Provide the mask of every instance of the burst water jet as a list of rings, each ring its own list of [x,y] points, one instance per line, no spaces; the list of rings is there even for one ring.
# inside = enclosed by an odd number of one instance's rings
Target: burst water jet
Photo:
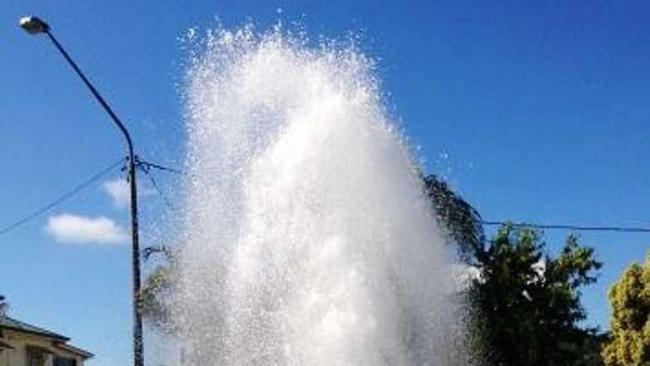
[[[189,178],[186,185],[186,226],[181,254],[176,316],[189,350],[188,363],[195,365],[263,365],[294,366],[463,365],[462,328],[453,270],[455,264],[453,249],[446,245],[425,195],[416,165],[405,142],[384,108],[373,61],[351,46],[309,46],[307,41],[276,30],[259,35],[251,26],[233,31],[220,29],[209,33],[190,61],[186,90]]]

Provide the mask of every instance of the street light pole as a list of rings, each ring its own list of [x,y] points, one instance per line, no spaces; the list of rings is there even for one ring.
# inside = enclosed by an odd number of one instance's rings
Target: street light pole
[[[134,366],[144,366],[143,335],[143,324],[139,306],[141,281],[139,238],[136,177],[136,164],[133,143],[130,135],[125,126],[103,98],[51,32],[49,25],[37,17],[32,16],[21,18],[19,25],[30,34],[38,34],[43,33],[47,35],[57,49],[66,60],[110,117],[113,122],[124,136],[128,151],[128,178],[130,185],[130,208],[132,241],[133,307],[133,348]]]

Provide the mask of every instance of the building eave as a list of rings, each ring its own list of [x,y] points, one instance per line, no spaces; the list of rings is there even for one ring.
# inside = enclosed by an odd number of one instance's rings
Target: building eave
[[[36,335],[52,339],[58,341],[62,342],[66,342],[70,340],[70,338],[48,330],[38,327],[32,325],[7,316],[2,319],[6,321],[0,321],[0,329],[9,330],[15,332]]]
[[[95,356],[94,355],[94,354],[90,352],[77,347],[72,345],[61,342],[57,342],[53,344],[56,348],[72,353],[81,357],[85,360],[89,359]]]

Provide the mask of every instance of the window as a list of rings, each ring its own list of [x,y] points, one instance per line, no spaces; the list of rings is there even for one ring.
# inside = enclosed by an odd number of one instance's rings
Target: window
[[[28,347],[26,353],[27,351],[27,365],[30,366],[45,366],[46,356],[46,354],[40,350],[36,348]]]
[[[77,364],[76,360],[72,358],[68,358],[57,356],[55,356],[53,360],[53,366],[77,366]]]

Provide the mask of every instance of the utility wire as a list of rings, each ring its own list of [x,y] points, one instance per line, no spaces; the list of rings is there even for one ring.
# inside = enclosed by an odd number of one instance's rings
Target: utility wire
[[[173,173],[179,175],[186,175],[183,171],[158,164],[152,163],[144,160],[136,156],[136,165],[141,171],[147,175],[152,186],[157,192],[164,203],[170,210],[175,211],[177,210],[171,203],[162,190],[151,172],[152,169],[156,169],[165,172]]]
[[[510,225],[514,227],[543,229],[548,230],[565,230],[601,232],[649,233],[650,233],[650,228],[617,226],[586,226],[567,224],[518,223],[506,221],[495,221],[483,220],[479,223],[486,226],[497,226]],[[49,203],[18,220],[8,225],[0,230],[0,235],[7,233],[21,226],[46,212],[80,192],[117,167],[125,162],[125,159],[120,159],[89,178],[74,188]],[[148,177],[152,186],[157,192],[167,207],[174,211],[176,210],[174,206],[165,194],[151,173],[151,169],[154,169],[179,175],[186,175],[187,173],[181,170],[149,162],[136,157],[136,164]]]
[[[125,160],[126,159],[123,158],[111,164],[102,170],[92,176],[69,191],[63,194],[49,203],[33,211],[29,214],[0,229],[0,235],[5,234],[21,226],[43,214],[63,202],[69,199],[94,183],[102,177],[112,171],[119,166],[124,164]]]
[[[144,160],[137,156],[136,157],[136,164],[140,169],[146,173],[148,173],[153,169],[159,170],[165,172],[172,173],[181,176],[185,176],[193,178],[193,179],[197,178],[197,175],[191,174],[188,171],[180,169],[170,167],[159,164],[154,163]]]
[[[527,228],[532,228],[553,230],[557,229],[562,230],[589,231],[612,232],[644,233],[650,233],[650,228],[632,227],[606,226],[582,226],[566,224],[547,224],[525,223],[515,223],[504,221],[481,221],[482,224],[488,226],[495,226],[510,225],[514,227]]]
[[[173,173],[179,175],[186,175],[186,173],[181,170],[169,167],[164,166],[159,164],[152,163],[144,160],[136,156],[136,165],[138,165],[145,173],[149,173],[152,167],[153,168],[159,170]]]
[[[149,179],[151,184],[160,196],[162,200],[165,204],[170,210],[175,211],[177,210],[163,192],[159,185],[153,176],[149,171],[145,171],[145,173]]]
[[[634,227],[608,226],[584,226],[568,224],[552,224],[530,223],[515,223],[507,221],[485,221],[485,220],[480,223],[486,226],[498,226],[509,225],[522,228],[533,228],[551,230],[563,230],[586,231],[611,232],[642,233],[650,233],[650,228]],[[146,172],[150,168],[154,168],[162,171],[166,171],[181,175],[186,175],[184,171],[140,160],[140,164],[146,166]],[[165,201],[169,202],[162,193],[154,182],[154,186],[159,192]]]

